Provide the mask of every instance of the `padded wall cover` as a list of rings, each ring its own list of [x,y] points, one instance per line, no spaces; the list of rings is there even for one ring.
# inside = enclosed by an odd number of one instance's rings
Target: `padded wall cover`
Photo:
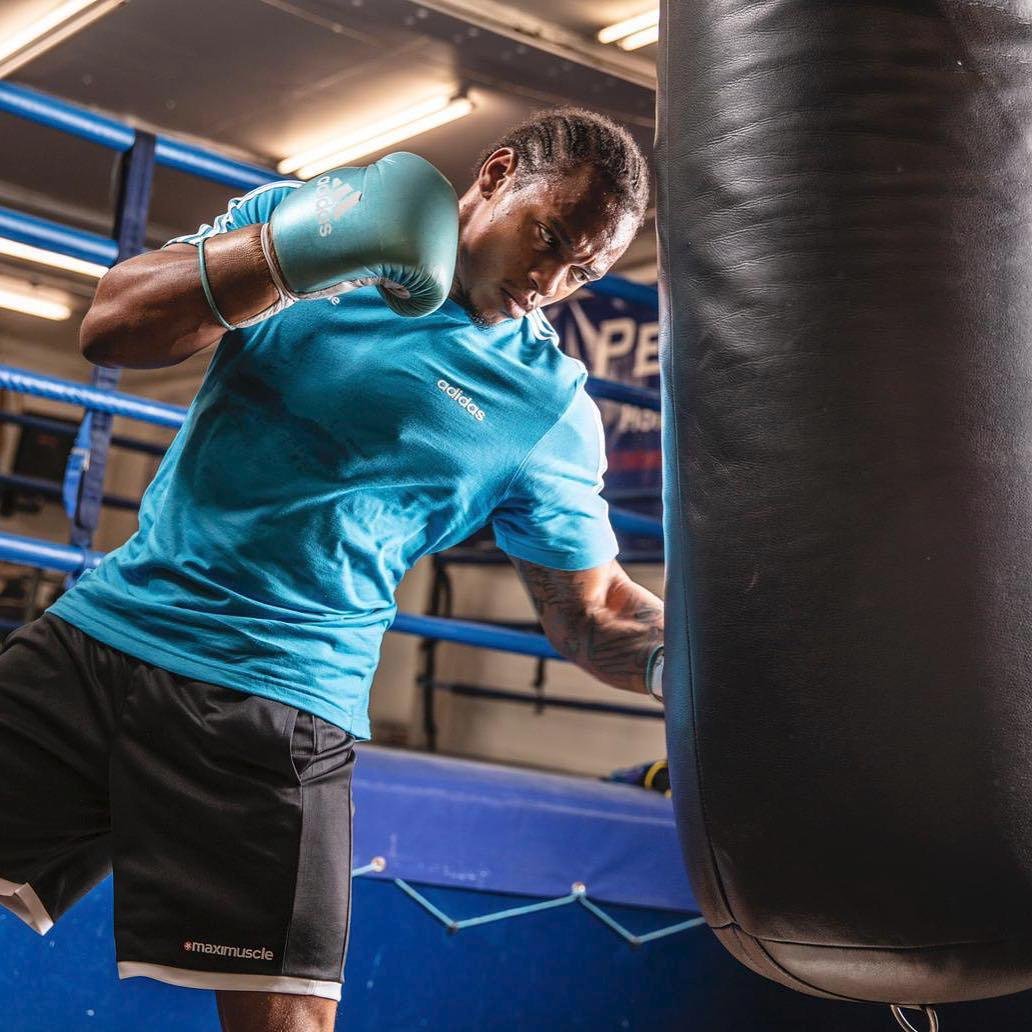
[[[668,558],[668,735],[678,817],[694,887],[711,925],[731,952],[757,971],[806,993],[869,1000],[926,1004],[1007,993],[1032,986],[1032,101],[1031,5],[1015,0],[868,3],[815,0],[668,0],[664,13],[658,148],[664,312],[663,358]]]

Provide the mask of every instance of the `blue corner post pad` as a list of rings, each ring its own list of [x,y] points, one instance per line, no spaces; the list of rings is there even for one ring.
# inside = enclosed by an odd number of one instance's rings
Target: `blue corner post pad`
[[[62,500],[65,511],[69,518],[74,519],[78,509],[81,482],[89,461],[92,426],[92,412],[87,411],[84,415],[77,432],[65,469],[62,487]]]

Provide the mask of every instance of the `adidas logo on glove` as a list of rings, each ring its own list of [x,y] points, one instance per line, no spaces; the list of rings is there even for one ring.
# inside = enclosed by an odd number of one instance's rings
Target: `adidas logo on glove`
[[[358,203],[362,196],[362,192],[354,189],[351,185],[330,174],[325,174],[317,179],[315,203],[319,225],[319,235],[325,237],[333,233],[333,223]]]
[[[454,400],[473,417],[482,423],[486,418],[484,410],[478,407],[472,398],[462,393],[460,388],[451,385],[443,379],[438,379],[437,384],[438,389]]]

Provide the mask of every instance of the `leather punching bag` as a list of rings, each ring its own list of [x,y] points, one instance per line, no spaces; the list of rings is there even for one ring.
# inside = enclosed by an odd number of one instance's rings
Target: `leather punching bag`
[[[755,971],[808,994],[915,1006],[1004,994],[1032,987],[1032,6],[1021,0],[667,0],[663,13],[657,150],[661,242],[667,558],[667,720],[674,798],[692,880],[708,921],[728,950]]]

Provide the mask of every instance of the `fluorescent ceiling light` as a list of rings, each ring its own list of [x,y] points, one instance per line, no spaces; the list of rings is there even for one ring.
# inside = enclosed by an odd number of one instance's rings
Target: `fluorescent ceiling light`
[[[657,23],[656,25],[638,31],[622,39],[618,42],[618,46],[625,51],[632,51],[651,44],[658,42],[659,36],[659,27]]]
[[[4,277],[0,282],[0,308],[54,321],[66,320],[71,317],[72,313],[67,297],[59,292],[40,288],[34,288],[17,280]]]
[[[0,77],[7,75],[29,61],[83,29],[128,0],[67,0],[51,11],[5,39],[0,39]]]
[[[412,106],[403,111],[379,120],[375,124],[333,138],[314,148],[283,160],[276,166],[281,174],[292,173],[301,179],[308,179],[330,168],[347,164],[365,155],[381,151],[394,144],[465,116],[474,110],[473,102],[464,97],[437,96]]]
[[[605,44],[615,43],[621,40],[625,42],[620,44],[623,49],[636,49],[636,46],[626,46],[626,38],[642,32],[646,32],[655,29],[656,35],[653,39],[645,42],[654,42],[658,37],[658,28],[660,13],[658,7],[649,11],[606,27],[599,31],[597,35],[598,41]],[[647,44],[643,42],[636,45],[642,46]]]
[[[5,238],[0,237],[0,255],[35,263],[99,279],[108,271],[106,266],[86,261]]]

